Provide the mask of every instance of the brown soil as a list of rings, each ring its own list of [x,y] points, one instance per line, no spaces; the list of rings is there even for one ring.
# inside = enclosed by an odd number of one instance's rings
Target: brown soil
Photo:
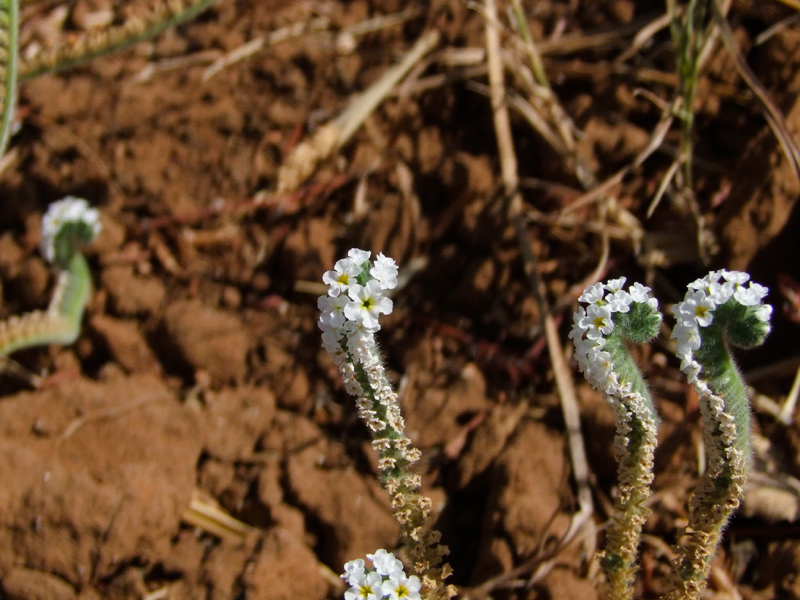
[[[0,573],[2,596],[9,599],[174,598],[323,599],[341,597],[343,562],[398,543],[398,529],[378,480],[367,434],[319,341],[314,286],[325,270],[354,245],[393,256],[410,276],[379,336],[401,394],[410,436],[423,452],[420,468],[455,570],[453,581],[463,592],[522,566],[515,578],[496,581],[492,598],[604,598],[604,582],[578,539],[562,548],[558,543],[577,507],[563,420],[540,320],[505,205],[489,101],[461,78],[396,93],[376,110],[355,137],[296,194],[271,196],[283,157],[302,137],[346,107],[349,97],[374,82],[427,27],[443,33],[439,48],[484,48],[484,19],[462,1],[222,1],[195,21],[130,50],[57,76],[40,77],[21,87],[20,123],[2,179],[0,254],[4,317],[46,306],[53,277],[37,253],[40,217],[50,202],[69,194],[84,196],[102,212],[103,234],[87,251],[96,283],[81,338],[72,347],[29,350],[13,356],[28,371],[47,374],[39,390],[9,371],[0,383]],[[696,187],[700,214],[718,245],[711,267],[749,268],[755,280],[772,287],[770,299],[779,309],[778,274],[799,278],[797,236],[800,187],[728,54],[718,47],[701,82],[698,110]],[[620,70],[613,65],[639,28],[663,12],[663,3],[618,0],[592,3],[541,1],[529,8],[533,35],[552,41],[614,30],[610,40],[545,53],[555,92],[584,135],[578,148],[602,181],[643,150],[659,117],[658,107],[635,90],[643,87],[666,101],[675,92],[670,37],[662,31]],[[756,408],[759,479],[743,512],[732,522],[717,560],[709,598],[800,598],[800,505],[792,477],[800,477],[800,431]],[[512,121],[535,253],[565,342],[576,288],[595,268],[601,247],[595,205],[576,210],[571,224],[553,225],[554,217],[582,193],[568,166],[516,115]],[[665,588],[670,552],[696,480],[700,413],[663,340],[641,354],[662,415],[655,490],[637,597],[656,598]],[[678,143],[677,132],[669,134],[660,152],[612,189],[621,206],[644,223],[641,253],[623,228],[614,223],[607,275],[647,281],[667,307],[689,280],[704,274],[689,214],[666,196],[649,220],[644,216]],[[800,32],[795,21],[758,46],[754,37],[792,12],[776,2],[741,3],[735,3],[730,20],[746,58],[785,114],[795,136],[800,130]],[[578,385],[600,544],[614,491],[613,416],[600,397],[581,381]],[[800,351],[795,325],[776,313],[775,331],[764,348],[741,359],[759,393],[781,402],[788,391]],[[209,62],[259,36],[321,16],[330,19],[326,30],[281,41],[202,80]],[[48,7],[37,9],[23,34],[33,40],[76,27],[107,3],[88,1],[75,5],[62,26]],[[242,534],[218,535],[188,523],[185,512],[198,497],[251,527]],[[404,7],[419,10],[409,21],[358,36],[350,49],[331,33]],[[413,75],[460,74],[439,60]]]

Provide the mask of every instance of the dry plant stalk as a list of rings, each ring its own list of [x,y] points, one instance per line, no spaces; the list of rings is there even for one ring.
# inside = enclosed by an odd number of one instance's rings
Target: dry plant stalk
[[[277,194],[285,194],[297,190],[315,170],[318,164],[346,143],[366,119],[415,65],[438,44],[440,36],[437,30],[433,30],[422,35],[399,63],[390,69],[364,92],[351,99],[346,109],[339,114],[334,120],[321,127],[307,140],[300,143],[285,160],[278,173]]]

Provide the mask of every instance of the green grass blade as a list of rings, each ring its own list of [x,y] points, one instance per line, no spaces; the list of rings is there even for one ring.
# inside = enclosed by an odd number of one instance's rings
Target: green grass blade
[[[0,158],[4,154],[10,138],[16,103],[18,71],[18,46],[19,12],[18,0],[0,0],[0,94],[2,94],[2,105],[0,115]]]

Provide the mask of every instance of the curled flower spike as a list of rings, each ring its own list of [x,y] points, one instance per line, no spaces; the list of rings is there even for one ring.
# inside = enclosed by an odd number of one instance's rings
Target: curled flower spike
[[[608,531],[606,549],[601,556],[601,562],[608,574],[611,599],[618,600],[632,598],[637,565],[638,547],[642,527],[650,512],[646,505],[653,477],[653,456],[656,445],[657,415],[645,383],[624,342],[645,343],[656,336],[662,319],[656,299],[651,296],[649,287],[636,283],[624,291],[625,277],[589,286],[579,299],[586,307],[578,307],[569,336],[573,340],[579,369],[587,379],[610,403],[615,413],[616,429],[614,448],[618,463],[618,494],[615,504],[615,518]]]
[[[347,257],[336,262],[334,269],[323,274],[323,280],[329,287],[328,294],[317,299],[321,313],[318,324],[322,331],[323,345],[339,368],[347,391],[357,397],[358,414],[371,433],[383,486],[390,494],[395,515],[401,526],[404,544],[419,579],[402,577],[394,572],[401,563],[390,554],[382,550],[369,556],[378,571],[367,573],[357,564],[349,563],[345,569],[358,571],[359,577],[349,581],[352,587],[345,595],[346,600],[361,598],[419,598],[419,589],[430,600],[442,600],[454,596],[454,590],[442,582],[449,573],[449,565],[442,565],[442,558],[447,552],[447,548],[438,544],[439,534],[425,526],[431,511],[431,500],[419,494],[420,478],[408,470],[419,457],[419,451],[413,448],[406,434],[398,399],[388,380],[375,339],[375,333],[380,329],[379,318],[381,314],[391,314],[393,303],[384,293],[396,287],[398,270],[395,261],[381,254],[372,262],[370,252],[351,248]]]
[[[672,334],[677,343],[677,354],[681,361],[681,368],[697,391],[703,421],[707,470],[690,503],[690,517],[685,540],[677,552],[675,585],[670,598],[698,599],[702,597],[711,562],[725,525],[740,503],[749,464],[751,431],[750,412],[744,383],[730,355],[729,345],[747,349],[760,345],[770,330],[771,305],[761,303],[769,291],[764,286],[751,282],[747,273],[722,270],[714,271],[690,284],[684,300],[673,307],[677,323]]]
[[[94,241],[100,230],[99,215],[96,209],[90,208],[86,200],[71,197],[67,197],[50,205],[42,220],[42,238],[40,248],[45,259],[54,265],[58,273],[56,285],[50,304],[46,311],[35,311],[0,322],[0,357],[20,349],[52,343],[71,344],[79,335],[83,313],[91,291],[91,278],[88,265],[80,250],[82,244]]]
[[[69,196],[50,205],[42,220],[42,235],[40,245],[42,255],[49,262],[55,264],[60,268],[67,268],[70,260],[80,244],[92,242],[100,232],[99,212],[95,209],[90,207],[85,199]]]

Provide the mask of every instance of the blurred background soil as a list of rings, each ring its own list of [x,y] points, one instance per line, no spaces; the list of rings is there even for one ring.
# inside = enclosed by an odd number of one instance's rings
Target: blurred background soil
[[[397,549],[399,531],[378,481],[368,436],[321,343],[316,323],[322,273],[354,246],[395,257],[405,281],[378,336],[402,401],[410,436],[424,453],[420,466],[463,598],[604,598],[603,576],[587,554],[586,536],[560,542],[578,508],[561,407],[541,323],[543,308],[530,290],[504,192],[485,75],[485,16],[462,0],[220,1],[198,19],[124,52],[58,75],[38,77],[21,87],[19,121],[0,180],[0,269],[3,318],[47,305],[53,277],[38,254],[39,222],[47,204],[69,194],[85,197],[102,212],[103,233],[87,251],[95,285],[82,336],[73,346],[22,351],[13,357],[29,372],[46,375],[40,387],[8,370],[0,381],[0,577],[3,598],[18,599],[170,598],[315,599],[342,597],[342,563],[380,548]],[[586,200],[572,168],[514,111],[511,119],[529,235],[563,345],[577,297],[598,265],[606,233],[611,254],[597,275],[647,282],[666,308],[682,297],[685,284],[713,268],[749,269],[776,308],[775,330],[764,347],[740,360],[753,391],[758,453],[747,501],[726,534],[709,590],[710,598],[800,598],[800,428],[778,421],[769,407],[784,402],[800,360],[799,326],[783,315],[778,276],[799,278],[797,202],[800,186],[728,52],[718,43],[699,82],[695,144],[695,214],[669,193],[646,215],[678,147],[678,127],[669,130],[659,151],[609,188],[614,205]],[[580,132],[578,151],[600,182],[632,163],[646,145],[677,85],[670,32],[661,29],[637,49],[634,36],[665,13],[662,1],[539,1],[524,6],[556,95]],[[662,415],[652,516],[646,527],[638,598],[657,598],[665,589],[671,547],[686,522],[687,500],[698,478],[700,423],[696,397],[680,375],[666,335],[638,353]],[[767,1],[734,3],[728,17],[740,50],[781,111],[796,139],[800,131],[800,22],[792,8]],[[275,195],[278,169],[290,151],[384,73],[424,32],[438,29],[442,40],[340,150],[293,193]],[[603,524],[611,514],[615,473],[612,410],[575,372],[595,511],[589,537],[601,546]],[[23,41],[40,45],[115,17],[112,1],[83,0],[65,5],[29,4]],[[205,79],[211,63],[276,30],[289,33]],[[214,507],[246,526],[212,531],[186,515],[191,507]],[[508,49],[517,38],[502,1],[498,26]]]

